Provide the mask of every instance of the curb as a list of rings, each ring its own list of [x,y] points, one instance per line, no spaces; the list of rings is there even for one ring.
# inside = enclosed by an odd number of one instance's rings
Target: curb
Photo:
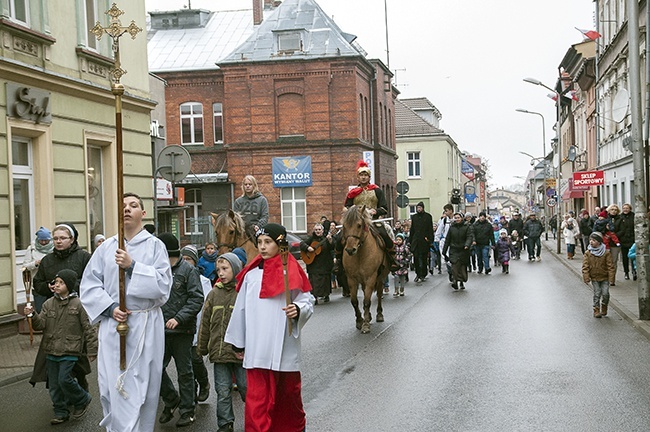
[[[3,387],[30,378],[32,374],[32,372],[28,371],[27,372],[23,372],[0,380],[0,387]]]
[[[610,301],[609,305],[626,321],[630,324],[642,334],[650,340],[650,323],[646,322],[647,321],[637,319],[635,314],[619,302],[612,296],[610,296]],[[558,254],[546,244],[542,243],[544,248],[557,260],[581,279],[583,275],[579,272],[564,259],[562,254]],[[585,289],[591,292],[591,289],[583,283],[580,285],[584,285]]]

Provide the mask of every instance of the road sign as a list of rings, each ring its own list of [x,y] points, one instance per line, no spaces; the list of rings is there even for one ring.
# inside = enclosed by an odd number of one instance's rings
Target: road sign
[[[399,195],[398,195],[396,199],[396,203],[399,208],[406,208],[409,204],[409,200],[408,196],[401,194]]]
[[[184,147],[177,145],[169,145],[164,147],[160,153],[157,161],[159,174],[165,179],[173,183],[182,180],[189,174],[191,167],[191,157],[188,151]]]
[[[553,198],[548,198],[546,202],[547,206],[552,207],[554,207],[556,204],[557,203],[555,199]]]
[[[555,188],[556,186],[556,179],[554,178],[548,178],[544,181],[546,182],[546,187]]]
[[[396,185],[396,189],[399,194],[404,194],[408,193],[409,189],[409,185],[407,182],[403,181],[399,181]]]

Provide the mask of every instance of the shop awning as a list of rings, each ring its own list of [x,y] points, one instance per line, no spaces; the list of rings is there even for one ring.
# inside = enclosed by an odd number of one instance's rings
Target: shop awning
[[[583,198],[584,196],[584,191],[571,190],[567,188],[562,195],[562,200],[565,201],[572,199],[579,198]]]

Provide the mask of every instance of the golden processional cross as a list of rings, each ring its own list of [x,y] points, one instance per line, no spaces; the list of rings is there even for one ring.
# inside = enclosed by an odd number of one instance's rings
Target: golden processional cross
[[[90,31],[99,41],[105,33],[112,38],[112,49],[114,56],[114,67],[110,70],[111,86],[111,91],[115,97],[116,131],[117,193],[118,225],[118,247],[125,251],[124,238],[123,197],[124,193],[123,186],[123,155],[122,149],[123,145],[122,128],[122,99],[125,89],[120,82],[121,77],[128,72],[121,68],[119,45],[119,38],[127,32],[134,40],[138,33],[142,31],[132,20],[128,27],[122,27],[119,17],[125,13],[113,3],[111,8],[105,13],[111,17],[108,27],[102,27],[99,21]],[[120,336],[120,370],[126,370],[126,336],[129,330],[128,323],[118,323],[117,331]],[[120,267],[119,274],[119,310],[126,312],[125,297],[125,270]]]

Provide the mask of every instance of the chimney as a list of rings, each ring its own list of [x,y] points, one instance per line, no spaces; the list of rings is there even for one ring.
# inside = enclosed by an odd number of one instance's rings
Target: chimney
[[[262,23],[263,17],[263,1],[265,2],[266,0],[252,0],[253,2],[253,24],[257,26],[258,25]]]

